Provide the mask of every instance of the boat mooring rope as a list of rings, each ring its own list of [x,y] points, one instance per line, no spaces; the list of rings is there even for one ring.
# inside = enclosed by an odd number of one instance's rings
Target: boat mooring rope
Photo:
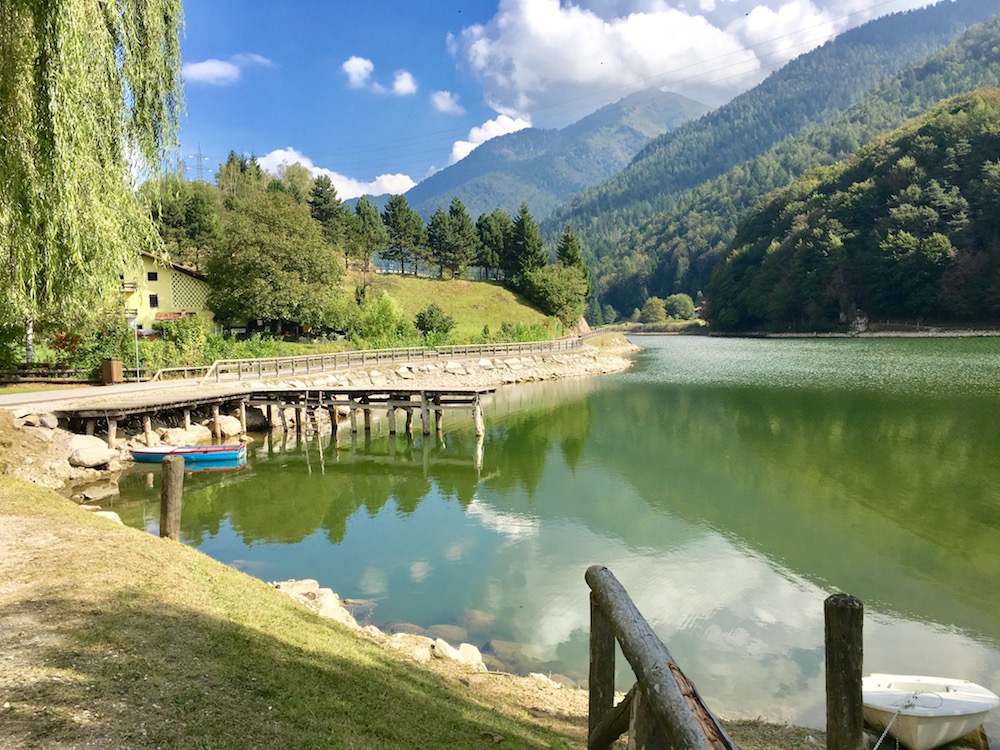
[[[918,691],[913,691],[909,697],[893,705],[900,706],[884,730],[881,736],[874,746],[872,750],[878,750],[896,719],[903,711],[912,708],[919,707],[919,701],[922,695],[932,695],[939,700],[937,706],[931,707],[924,705],[923,708],[936,708],[943,704],[944,700],[941,696],[934,693],[925,693]],[[899,744],[897,739],[897,749]]]
[[[914,693],[911,699],[906,700],[895,713],[890,721],[886,726],[882,734],[872,749],[877,750],[880,746],[889,732],[891,727],[902,711],[916,706],[915,702],[918,694]],[[897,741],[897,749],[898,747],[898,739]]]

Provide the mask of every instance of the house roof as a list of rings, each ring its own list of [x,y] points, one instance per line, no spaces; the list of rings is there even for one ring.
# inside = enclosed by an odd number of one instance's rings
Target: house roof
[[[184,265],[173,262],[144,251],[140,251],[140,255],[148,258],[160,265],[167,266],[198,280],[207,283],[207,277],[203,274],[195,269]]]

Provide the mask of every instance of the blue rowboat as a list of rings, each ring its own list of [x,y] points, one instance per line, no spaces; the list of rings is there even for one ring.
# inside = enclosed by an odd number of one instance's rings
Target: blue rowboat
[[[188,446],[161,446],[141,448],[131,448],[130,452],[134,460],[141,463],[161,463],[166,456],[182,456],[187,464],[206,464],[237,463],[246,459],[246,445],[239,445],[210,445]]]

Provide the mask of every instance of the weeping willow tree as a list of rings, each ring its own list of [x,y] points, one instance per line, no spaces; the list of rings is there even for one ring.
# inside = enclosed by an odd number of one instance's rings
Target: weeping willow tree
[[[138,250],[156,250],[159,241],[153,224],[134,195],[135,168],[156,174],[175,145],[181,102],[179,34],[182,22],[181,0],[1,0],[0,5],[0,319],[8,325],[25,325],[27,346],[31,357],[33,324],[40,320],[61,320],[116,299],[122,272],[138,263]]]

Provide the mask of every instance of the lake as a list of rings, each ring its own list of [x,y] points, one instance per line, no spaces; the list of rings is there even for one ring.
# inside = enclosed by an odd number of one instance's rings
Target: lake
[[[963,677],[1000,691],[1000,339],[736,339],[636,336],[643,349],[631,371],[616,376],[502,388],[485,408],[487,433],[478,453],[470,416],[447,414],[443,439],[397,436],[390,445],[384,421],[376,422],[371,439],[326,436],[319,442],[257,438],[244,471],[187,475],[182,538],[205,553],[267,581],[312,577],[344,596],[372,601],[368,622],[460,625],[477,647],[492,642],[510,667],[586,678],[589,612],[584,570],[597,562],[611,569],[714,710],[726,716],[757,717],[820,728],[824,722],[823,600],[834,591],[852,593],[865,603],[865,670]],[[116,509],[127,524],[157,533],[159,476],[138,471],[123,478]],[[998,716],[986,727],[993,742],[1000,738]],[[621,688],[634,681],[621,669]]]

